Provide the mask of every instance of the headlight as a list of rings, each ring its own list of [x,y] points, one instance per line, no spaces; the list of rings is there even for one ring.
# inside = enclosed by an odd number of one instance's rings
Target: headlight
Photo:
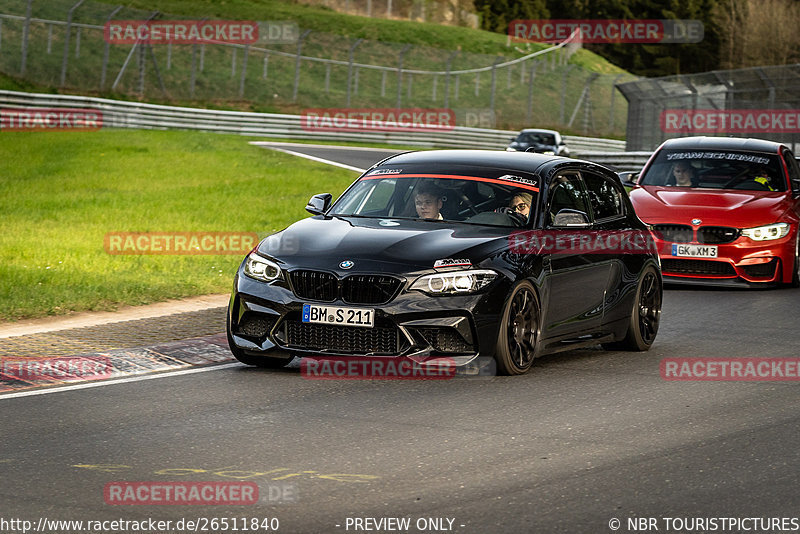
[[[275,280],[281,277],[281,269],[277,264],[259,255],[255,252],[251,252],[247,257],[244,268],[244,273],[248,276],[254,279],[264,281],[270,281]]]
[[[419,290],[431,295],[444,295],[467,294],[476,292],[486,286],[497,277],[497,272],[490,270],[465,270],[431,274],[420,277],[411,285],[410,289],[415,290]]]
[[[751,228],[743,229],[741,234],[755,241],[761,241],[778,239],[784,237],[789,233],[790,225],[786,223],[777,223],[774,224]]]

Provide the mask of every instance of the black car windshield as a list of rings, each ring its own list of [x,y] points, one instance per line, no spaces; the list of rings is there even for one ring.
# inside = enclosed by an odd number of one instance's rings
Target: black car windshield
[[[778,154],[721,150],[662,150],[640,181],[640,185],[665,186],[711,189],[731,189],[755,191],[786,191],[786,182]]]
[[[536,143],[537,144],[552,145],[556,144],[554,136],[552,134],[540,133],[526,133],[519,136],[518,141],[519,142],[530,144]]]
[[[420,219],[497,226],[524,226],[535,208],[539,189],[539,184],[536,177],[519,171],[505,171],[496,169],[454,168],[447,169],[393,168],[383,167],[372,170],[362,177],[339,198],[328,215],[402,219]]]

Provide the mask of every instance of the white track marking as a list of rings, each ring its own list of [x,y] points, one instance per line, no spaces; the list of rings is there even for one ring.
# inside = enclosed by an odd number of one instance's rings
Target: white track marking
[[[165,378],[198,373],[228,369],[239,367],[246,367],[242,364],[237,362],[220,365],[198,368],[188,369],[122,378],[100,381],[87,382],[69,386],[65,386],[3,394],[0,392],[0,401],[13,398],[41,395],[91,388],[128,383]]]
[[[266,145],[259,145],[266,148],[282,152],[299,157],[322,163],[339,167],[360,173],[364,173],[366,169],[363,169],[326,159],[282,148]]]

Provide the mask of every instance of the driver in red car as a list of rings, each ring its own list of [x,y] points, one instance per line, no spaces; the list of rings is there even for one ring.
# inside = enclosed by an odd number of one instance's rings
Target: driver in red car
[[[680,161],[675,163],[672,169],[672,176],[675,182],[670,184],[673,180],[668,180],[668,184],[684,187],[697,187],[697,174],[695,169],[689,162]]]

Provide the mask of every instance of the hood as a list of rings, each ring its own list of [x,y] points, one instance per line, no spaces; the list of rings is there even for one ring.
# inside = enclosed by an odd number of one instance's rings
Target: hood
[[[435,261],[445,259],[469,259],[475,265],[499,250],[507,248],[511,228],[497,228],[458,224],[445,226],[441,223],[409,220],[340,217],[326,218],[315,216],[295,223],[284,230],[263,240],[258,248],[261,253],[277,260],[290,268],[302,266],[339,272],[406,272],[410,270],[432,269]],[[338,265],[345,260],[353,261],[356,265],[349,271],[342,270]]]
[[[630,198],[640,219],[649,224],[663,223],[690,224],[693,218],[702,219],[702,225],[734,226],[742,228],[772,223],[778,220],[788,207],[787,192],[687,189],[673,187],[651,186],[641,186],[630,191]]]

